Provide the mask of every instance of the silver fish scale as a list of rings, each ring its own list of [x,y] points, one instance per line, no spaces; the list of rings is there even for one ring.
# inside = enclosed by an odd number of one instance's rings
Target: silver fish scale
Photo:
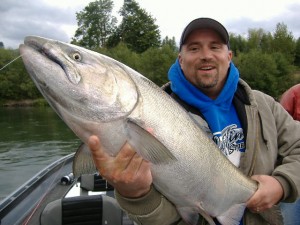
[[[198,127],[183,108],[176,103],[165,93],[157,87],[146,82],[142,79],[132,77],[138,86],[141,97],[142,113],[139,119],[145,122],[145,127],[152,128],[156,137],[171,151],[178,161],[164,165],[154,165],[152,169],[156,188],[171,200],[175,205],[184,207],[188,205],[193,208],[197,208],[201,205],[210,215],[217,216],[225,212],[231,206],[235,204],[246,202],[255,191],[257,187],[254,182],[244,176],[220,151],[212,140],[208,138],[204,132]]]

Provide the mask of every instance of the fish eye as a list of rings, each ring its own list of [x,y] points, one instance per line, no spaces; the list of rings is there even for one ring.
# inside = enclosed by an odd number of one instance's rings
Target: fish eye
[[[73,53],[72,54],[72,58],[77,61],[81,61],[82,58],[80,54],[81,53],[75,52]]]

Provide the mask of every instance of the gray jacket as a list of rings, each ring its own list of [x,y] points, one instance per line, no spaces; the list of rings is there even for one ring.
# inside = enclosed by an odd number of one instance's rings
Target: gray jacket
[[[253,90],[242,80],[240,80],[238,89],[247,100],[246,103],[242,101],[244,114],[243,118],[246,122],[246,151],[242,154],[239,168],[245,175],[250,176],[257,174],[271,175],[277,179],[283,187],[284,193],[282,201],[287,202],[293,202],[299,197],[300,189],[300,122],[294,120],[286,111],[282,106],[271,97],[261,92]],[[116,197],[120,205],[137,224],[150,225],[168,225],[172,224],[183,225],[185,224],[180,217],[174,205],[165,198],[153,187],[147,195],[141,198],[135,199],[125,199],[116,192]],[[244,225],[269,224],[259,215],[246,210],[244,216]],[[199,117],[200,126],[208,131],[208,127],[205,121]],[[206,224],[206,222],[201,216],[199,224]],[[279,212],[278,207],[274,206],[273,212]]]

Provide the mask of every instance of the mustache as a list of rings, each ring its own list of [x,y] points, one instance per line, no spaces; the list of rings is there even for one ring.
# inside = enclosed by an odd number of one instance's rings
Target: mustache
[[[217,63],[214,61],[213,60],[201,59],[201,60],[200,62],[196,64],[197,68],[199,68],[207,66],[217,67]]]

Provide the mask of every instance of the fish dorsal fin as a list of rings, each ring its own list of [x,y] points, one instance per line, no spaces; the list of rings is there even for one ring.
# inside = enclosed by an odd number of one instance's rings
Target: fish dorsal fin
[[[154,164],[164,164],[169,163],[173,161],[177,161],[176,157],[155,137],[149,132],[143,128],[133,121],[129,119],[127,124],[129,129],[128,130],[129,139],[128,141],[131,146],[146,160]]]

